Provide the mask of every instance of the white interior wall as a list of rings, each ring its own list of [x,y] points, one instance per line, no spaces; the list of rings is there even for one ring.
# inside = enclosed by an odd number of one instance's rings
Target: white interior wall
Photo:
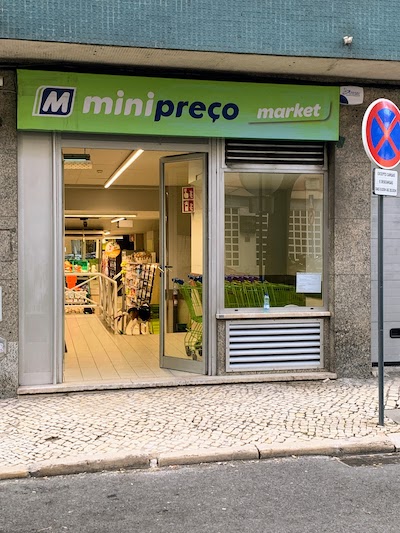
[[[188,186],[194,187],[194,201],[195,213],[186,215],[191,217],[191,273],[199,274],[203,274],[203,197],[204,175],[203,160],[196,159],[188,162]]]

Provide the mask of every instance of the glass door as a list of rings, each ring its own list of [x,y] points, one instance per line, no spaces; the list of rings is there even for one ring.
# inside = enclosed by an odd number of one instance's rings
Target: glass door
[[[160,227],[161,243],[160,266],[162,305],[160,305],[160,367],[202,374],[206,374],[205,337],[205,302],[204,255],[205,251],[204,240],[204,223],[206,175],[207,171],[206,154],[187,154],[189,155],[167,157],[160,159],[161,193],[161,206]]]

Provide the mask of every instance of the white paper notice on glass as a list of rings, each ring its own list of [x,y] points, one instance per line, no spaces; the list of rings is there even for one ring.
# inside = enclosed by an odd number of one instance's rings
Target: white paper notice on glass
[[[296,273],[296,293],[321,293],[321,286],[322,280],[321,273]]]

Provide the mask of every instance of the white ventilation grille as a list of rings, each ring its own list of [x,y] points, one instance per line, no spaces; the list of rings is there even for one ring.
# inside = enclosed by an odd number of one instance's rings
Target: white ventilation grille
[[[302,142],[288,141],[252,140],[232,139],[225,139],[225,162],[228,167],[255,165],[273,165],[271,166],[283,165],[286,167],[304,168],[310,170],[323,170],[325,163],[325,148],[324,143],[307,141]]]
[[[268,319],[259,321],[227,321],[226,325],[227,345],[226,343],[227,371],[234,371],[294,369],[313,369],[322,367],[322,321],[277,321]]]

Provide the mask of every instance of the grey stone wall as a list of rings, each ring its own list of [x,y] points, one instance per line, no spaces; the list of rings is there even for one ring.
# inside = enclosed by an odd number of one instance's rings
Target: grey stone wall
[[[3,294],[2,309],[2,320],[0,324],[0,336],[6,339],[8,343],[8,353],[3,359],[0,354],[0,397],[15,395],[18,384],[18,261],[17,238],[17,143],[16,120],[16,77],[14,71],[0,70],[0,76],[3,80],[3,85],[0,89],[0,284]]]
[[[383,90],[369,88],[365,90],[364,104],[359,106],[341,106],[340,117],[340,134],[344,143],[342,147],[337,146],[332,149],[331,157],[329,202],[330,270],[329,278],[331,322],[331,334],[332,370],[337,372],[339,377],[366,377],[371,375],[371,195],[372,187],[371,164],[363,148],[361,131],[363,117],[368,105],[378,98],[385,97],[392,99],[394,90]]]

